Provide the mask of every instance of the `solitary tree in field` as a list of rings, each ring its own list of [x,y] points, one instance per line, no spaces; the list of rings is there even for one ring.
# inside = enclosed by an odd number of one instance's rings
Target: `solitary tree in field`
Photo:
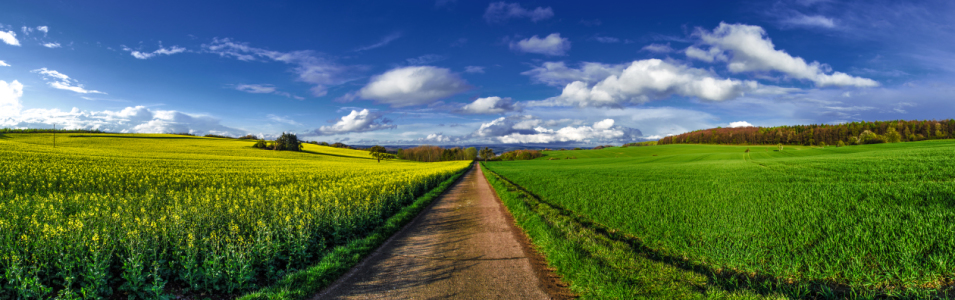
[[[485,147],[484,149],[480,150],[479,155],[486,163],[488,159],[493,157],[495,155],[492,149]]]
[[[370,155],[376,158],[379,163],[380,163],[381,159],[386,159],[390,157],[390,156],[385,147],[377,145],[368,149],[370,153]]]

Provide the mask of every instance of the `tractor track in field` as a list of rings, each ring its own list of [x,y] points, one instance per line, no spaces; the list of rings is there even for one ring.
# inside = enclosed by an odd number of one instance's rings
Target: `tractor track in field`
[[[532,246],[526,235],[517,228],[511,215],[504,207],[486,180],[480,167],[476,165],[429,207],[360,263],[313,299],[569,299],[575,297],[547,266],[546,261]]]

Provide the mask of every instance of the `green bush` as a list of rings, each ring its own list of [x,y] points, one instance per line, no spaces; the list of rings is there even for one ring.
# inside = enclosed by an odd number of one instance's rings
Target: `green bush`
[[[266,149],[267,147],[268,146],[266,141],[264,140],[258,140],[253,146],[253,148]]]

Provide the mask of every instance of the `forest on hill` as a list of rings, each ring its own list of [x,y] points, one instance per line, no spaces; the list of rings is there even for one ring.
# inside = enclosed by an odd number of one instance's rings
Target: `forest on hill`
[[[855,122],[831,125],[827,124],[768,127],[753,127],[719,128],[700,130],[662,138],[658,141],[658,145],[675,144],[759,144],[810,145],[844,145],[927,140],[952,138],[955,131],[955,120],[895,120],[889,121]]]

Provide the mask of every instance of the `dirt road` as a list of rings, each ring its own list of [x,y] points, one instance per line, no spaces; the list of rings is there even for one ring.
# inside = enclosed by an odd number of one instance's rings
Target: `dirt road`
[[[511,217],[497,198],[484,177],[480,168],[476,165],[431,206],[362,262],[324,291],[316,295],[314,299],[559,299],[570,298],[571,294],[547,268],[543,258],[531,248],[528,240],[515,226]]]

